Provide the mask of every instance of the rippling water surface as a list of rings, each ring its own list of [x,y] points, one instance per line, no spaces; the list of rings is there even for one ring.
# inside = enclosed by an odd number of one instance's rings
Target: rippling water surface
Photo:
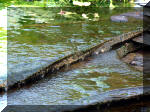
[[[40,66],[40,62],[43,63],[43,60],[49,61],[51,60],[55,60],[68,54],[76,52],[82,49],[85,49],[89,47],[102,42],[109,39],[113,36],[119,35],[125,32],[131,31],[136,29],[142,26],[142,21],[132,18],[129,19],[129,22],[125,23],[116,23],[110,21],[110,16],[129,11],[135,11],[139,9],[121,8],[117,8],[113,10],[109,10],[108,8],[94,8],[80,7],[72,8],[74,7],[66,8],[15,8],[11,7],[13,8],[8,8],[8,74],[11,75],[15,74],[14,72],[26,71],[30,64],[30,69],[34,69]],[[60,9],[64,11],[64,13],[60,13]],[[34,63],[39,63],[38,65]]]
[[[73,65],[71,70],[58,73],[51,78],[48,78],[36,84],[32,85],[32,87],[22,89],[15,92],[8,95],[8,104],[13,104],[17,105],[21,104],[26,105],[46,105],[53,104],[51,105],[62,104],[69,104],[70,101],[74,101],[84,97],[96,95],[102,92],[109,90],[122,88],[140,86],[142,85],[142,73],[133,70],[128,66],[119,60],[116,54],[116,51],[110,51],[112,52],[105,53],[91,59],[86,62],[82,62],[78,64]]]
[[[142,27],[142,21],[134,18],[129,18],[129,21],[126,23],[116,23],[110,21],[110,16],[119,14],[127,12],[131,12],[139,10],[134,8],[119,8],[111,9],[107,8],[85,7],[49,8],[21,8],[9,7],[8,10],[8,29],[7,33],[8,37],[8,74],[15,78],[15,73],[18,72],[22,75],[28,70],[32,70],[42,66],[46,63],[57,60],[59,58],[67,55],[103,42],[109,39],[113,36],[119,35],[126,32],[134,30],[138,28]],[[42,104],[66,104],[70,101],[82,98],[82,97],[94,95],[104,91],[119,88],[129,87],[141,85],[142,78],[141,73],[133,70],[125,64],[120,61],[117,57],[115,51],[101,55],[82,65],[81,63],[72,70],[65,72],[59,73],[51,79],[46,79],[37,84],[34,85],[30,88],[22,89],[10,94],[8,100],[9,104]],[[66,12],[60,13],[61,9]],[[2,80],[2,75],[0,75],[0,80]]]

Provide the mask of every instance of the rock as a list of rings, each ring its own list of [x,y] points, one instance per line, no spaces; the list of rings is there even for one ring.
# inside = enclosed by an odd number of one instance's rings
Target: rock
[[[134,61],[134,60],[129,64],[136,66],[143,66],[143,63],[138,61]]]
[[[143,12],[127,12],[129,13],[124,13],[119,16],[132,17],[138,19],[143,19]]]
[[[129,13],[124,13],[119,15],[113,16],[111,16],[111,21],[116,22],[128,22],[128,17],[132,17],[138,19],[143,19],[143,12],[127,12]]]
[[[142,45],[143,41],[143,36],[139,36],[135,38],[134,37],[133,41],[139,43],[141,43]]]
[[[142,34],[143,30],[139,29],[138,31],[134,31],[123,34],[118,36],[112,37],[112,39],[105,42],[101,44],[100,43],[100,47],[99,44],[97,47],[99,47],[95,52],[95,54],[97,54],[101,53],[106,52],[112,49],[113,47],[114,46],[118,44],[125,43],[123,42],[128,41]]]
[[[142,71],[143,71],[143,56],[142,52],[133,52],[135,53],[130,53],[123,58],[122,57],[122,61],[123,61],[128,64],[129,64],[134,68],[137,70]]]
[[[117,53],[120,59],[121,58],[122,58],[126,56],[127,54],[132,52],[140,48],[141,47],[143,46],[137,46],[132,43],[125,43],[123,46],[118,49],[117,48]]]
[[[130,64],[135,66],[139,66],[142,67],[143,65],[143,57],[142,56],[140,57],[135,56],[133,60],[133,62],[132,60]]]
[[[130,43],[126,43],[121,47],[117,50],[117,53],[120,59],[124,62],[130,65],[136,69],[136,70],[143,71],[143,56],[142,52],[138,51],[138,52],[135,51],[142,49],[143,47],[143,45],[141,44],[135,44],[131,42]],[[138,42],[138,43],[141,42],[141,37],[137,36],[139,37],[133,39],[133,41]]]
[[[111,16],[111,21],[116,22],[128,22],[128,18],[124,16],[119,16],[121,15],[117,16]]]

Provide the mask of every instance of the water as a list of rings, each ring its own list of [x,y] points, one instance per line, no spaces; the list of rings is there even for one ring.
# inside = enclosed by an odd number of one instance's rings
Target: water
[[[142,21],[132,18],[129,19],[129,22],[125,23],[116,23],[110,21],[110,16],[116,14],[122,13],[127,11],[140,10],[136,9],[128,8],[130,9],[123,8],[119,8],[112,10],[107,9],[109,8],[96,8],[88,7],[90,8],[85,7],[85,8],[80,7],[74,8],[73,7],[67,8],[12,8],[8,8],[8,80],[14,78],[15,78],[15,73],[17,77],[26,77],[35,72],[41,68],[44,67],[60,58],[72,53],[82,50],[97,44],[105,41],[109,39],[113,36],[119,35],[126,32],[134,30],[142,26]],[[65,14],[60,14],[60,10],[66,11]],[[29,73],[25,73],[24,71],[29,71]],[[138,24],[133,24],[136,22]]]
[[[35,84],[28,88],[28,87],[22,89],[12,93],[8,94],[8,104],[13,105],[53,105],[62,104],[69,105],[70,101],[75,101],[85,97],[90,96],[96,95],[102,92],[114,89],[124,88],[128,87],[132,87],[141,86],[143,77],[142,73],[133,70],[128,66],[119,60],[116,54],[116,51],[110,51],[112,52],[105,53],[93,58],[94,59],[90,59],[86,62],[82,62],[74,65],[72,67],[68,72],[68,70],[59,73],[50,78],[45,79],[36,84]]]
[[[22,77],[25,77],[25,75],[31,75],[31,73],[35,72],[40,68],[44,67],[62,57],[67,55],[103,42],[109,39],[113,36],[119,35],[126,32],[134,30],[142,26],[142,21],[137,19],[130,18],[128,23],[116,23],[110,21],[110,16],[119,14],[130,11],[135,11],[140,9],[128,8],[118,8],[114,9],[104,8],[81,7],[47,8],[17,8],[13,7],[8,9],[8,29],[7,33],[8,37],[8,53],[8,65],[8,81],[11,77],[16,78],[16,74]],[[8,100],[9,104],[36,104],[40,105],[47,104],[68,104],[70,100],[74,100],[82,98],[86,96],[94,95],[103,91],[112,90],[110,89],[129,87],[141,85],[142,78],[140,72],[135,71],[131,70],[128,66],[119,61],[116,57],[115,50],[109,54],[104,56],[99,56],[84,66],[82,66],[77,69],[66,72],[60,73],[56,76],[51,79],[46,79],[38,84],[34,85],[30,88],[22,89],[10,94]],[[6,76],[2,71],[2,75],[0,75],[0,81],[6,80]],[[64,11],[66,11],[65,14],[60,14],[61,9]],[[29,74],[25,74],[26,71],[29,71]],[[2,66],[6,64],[3,62]],[[3,34],[3,37],[7,36]]]

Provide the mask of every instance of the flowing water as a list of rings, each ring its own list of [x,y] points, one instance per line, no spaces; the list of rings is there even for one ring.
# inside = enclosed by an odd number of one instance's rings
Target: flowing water
[[[95,57],[94,58],[87,61],[88,62],[83,62],[76,64],[72,66],[72,69],[62,72],[59,73],[55,75],[51,78],[44,79],[44,80],[38,83],[31,86],[32,87],[22,89],[15,92],[8,94],[8,104],[13,105],[47,105],[66,104],[70,105],[69,104],[70,101],[74,101],[84,97],[96,95],[102,92],[109,90],[122,88],[140,86],[142,85],[142,73],[133,70],[128,66],[119,60],[116,54],[116,51],[112,51],[100,55]]]
[[[92,46],[105,41],[109,39],[113,36],[119,35],[126,32],[134,30],[138,28],[142,27],[142,20],[133,18],[129,18],[129,21],[125,23],[118,23],[110,21],[110,16],[120,14],[127,12],[133,12],[139,10],[139,8],[119,8],[111,9],[107,8],[85,7],[44,8],[21,8],[10,7],[8,10],[8,29],[7,33],[8,37],[8,55],[8,81],[10,76],[16,78],[16,73],[24,77],[26,71],[29,71],[28,75],[49,64],[54,61],[71,53],[74,53],[80,50],[86,49]],[[36,84],[35,84],[28,88],[24,88],[8,95],[8,104],[15,105],[24,104],[28,105],[59,104],[69,104],[69,101],[73,101],[85,97],[95,95],[101,92],[118,88],[132,87],[142,85],[142,73],[134,70],[122,62],[117,58],[116,51],[111,51],[111,52],[98,56],[88,61],[77,64],[71,70],[58,73],[51,78],[45,79]],[[5,79],[0,76],[0,80],[5,80]],[[64,12],[61,12],[61,8]]]

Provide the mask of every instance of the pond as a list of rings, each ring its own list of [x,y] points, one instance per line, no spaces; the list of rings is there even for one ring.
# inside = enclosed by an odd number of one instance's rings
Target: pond
[[[39,68],[44,67],[60,58],[72,53],[91,47],[97,44],[101,43],[110,39],[114,36],[137,29],[142,27],[142,20],[133,18],[129,18],[129,21],[125,23],[120,23],[112,22],[109,18],[113,15],[121,14],[127,12],[133,12],[143,10],[139,8],[119,8],[111,9],[107,8],[89,7],[84,7],[42,8],[31,8],[21,7],[23,8],[10,7],[8,10],[8,32],[7,30],[8,38],[8,80],[14,78],[20,77],[25,77],[25,75],[30,75],[34,72],[38,71]],[[91,62],[85,66],[68,72],[58,73],[57,76],[51,79],[46,79],[45,81],[33,86],[33,87],[27,89],[23,89],[9,95],[8,102],[10,104],[18,104],[21,102],[26,105],[31,104],[67,104],[70,100],[74,100],[79,99],[83,97],[93,95],[99,93],[103,91],[127,87],[138,86],[142,84],[142,73],[134,70],[122,63],[117,58],[115,51],[113,51],[103,56],[99,56]]]
[[[142,20],[130,17],[128,22],[124,23],[119,23],[113,22],[109,19],[113,15],[121,14],[127,12],[133,12],[138,11],[143,9],[139,8],[115,8],[113,9],[109,8],[89,7],[59,7],[51,8],[27,7],[9,7],[8,12],[7,43],[8,43],[7,50],[8,64],[7,62],[8,69],[7,69],[8,76],[8,80],[13,77],[15,79],[18,74],[22,77],[25,77],[25,75],[30,75],[35,72],[40,68],[44,67],[60,58],[72,53],[91,47],[95,45],[111,39],[111,37],[143,27],[142,26]],[[37,105],[50,104],[69,104],[69,101],[73,101],[85,97],[95,95],[101,92],[118,88],[133,87],[142,85],[142,73],[137,71],[136,71],[120,61],[117,57],[115,51],[114,51],[98,56],[85,63],[81,63],[74,65],[73,69],[61,73],[57,73],[54,77],[45,79],[36,84],[29,88],[24,88],[8,95],[8,104],[15,105],[22,104],[29,105],[33,104]],[[1,72],[0,79],[1,83],[6,80],[6,73]],[[3,34],[2,40],[5,40],[2,43],[6,42],[6,36],[7,35]],[[6,63],[2,63],[1,65],[6,67]],[[3,33],[7,33],[6,32],[3,27]],[[3,69],[2,69],[2,71],[7,71]],[[2,52],[4,54],[6,53]]]
[[[116,14],[122,13],[128,11],[139,10],[137,9],[124,8],[120,8],[112,10],[106,8],[78,7],[75,8],[71,7],[69,8],[11,8],[8,9],[8,29],[7,33],[8,37],[8,47],[7,45],[8,50],[7,54],[8,60],[8,81],[10,75],[10,79],[15,78],[15,74],[19,74],[26,75],[31,74],[36,71],[40,68],[45,66],[56,60],[69,54],[74,53],[80,50],[86,49],[92,46],[105,41],[109,39],[113,36],[119,35],[126,32],[138,29],[142,26],[142,21],[132,18],[130,18],[129,22],[125,23],[116,23],[110,21],[110,16]],[[65,14],[59,12],[62,10],[65,10]],[[25,73],[25,71],[29,71],[29,73]]]

